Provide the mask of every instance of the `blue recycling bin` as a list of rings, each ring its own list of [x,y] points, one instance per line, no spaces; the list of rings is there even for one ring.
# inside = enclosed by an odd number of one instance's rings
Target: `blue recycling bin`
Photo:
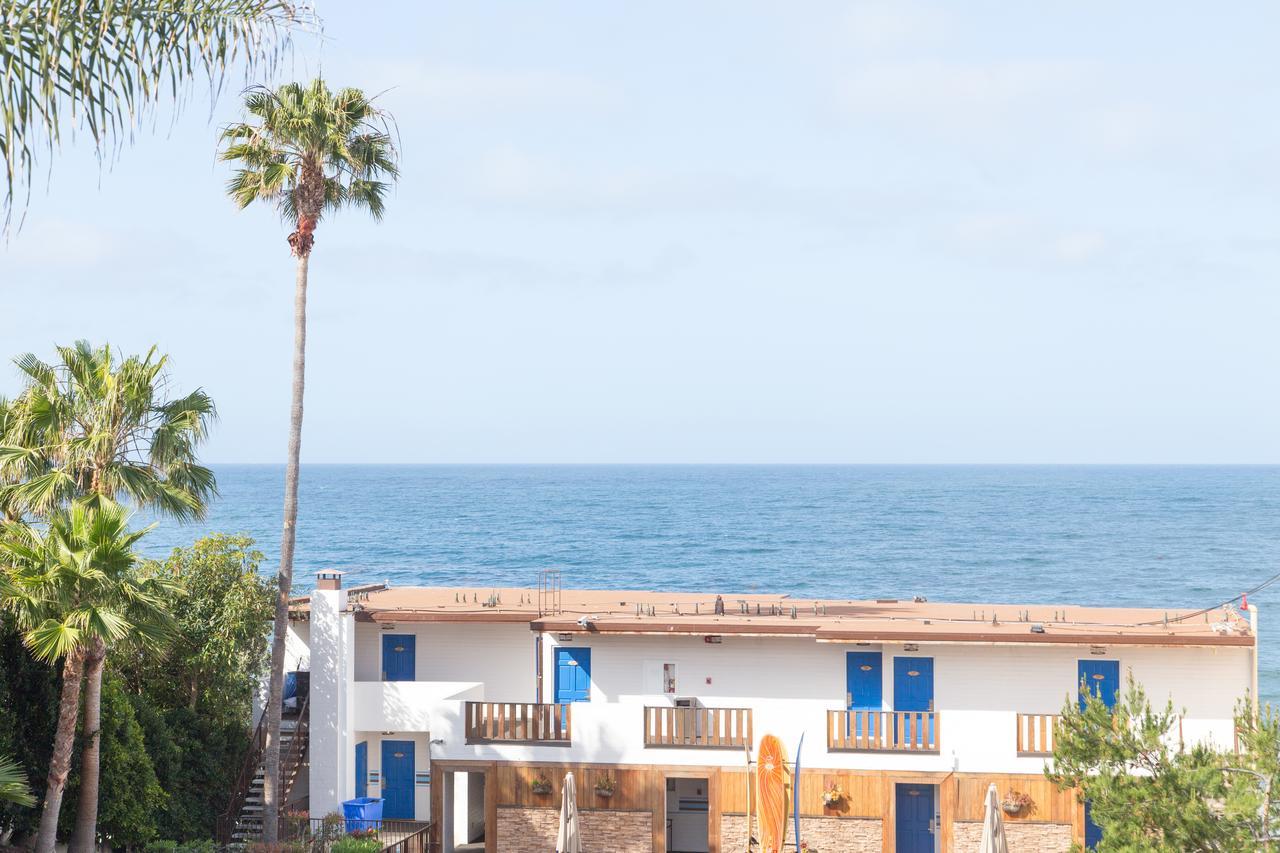
[[[361,797],[342,802],[347,833],[380,829],[383,810],[384,799],[373,797]]]

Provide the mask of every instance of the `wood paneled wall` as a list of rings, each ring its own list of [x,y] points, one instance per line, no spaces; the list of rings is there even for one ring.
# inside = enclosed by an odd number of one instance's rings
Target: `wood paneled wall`
[[[736,853],[720,846],[720,815],[748,812],[747,769],[726,769],[718,767],[567,764],[519,765],[483,762],[437,762],[433,767],[433,811],[442,807],[442,784],[447,770],[486,772],[486,820],[489,838],[493,838],[498,806],[559,809],[564,774],[574,772],[579,808],[651,812],[654,853],[665,851],[665,799],[667,778],[703,778],[708,781],[709,825],[712,853]],[[836,771],[815,769],[802,771],[800,806],[802,817],[878,818],[885,821],[885,851],[891,851],[896,782],[939,785],[942,850],[953,849],[953,821],[982,820],[987,786],[994,782],[1001,797],[1013,790],[1030,794],[1035,804],[1029,812],[1005,820],[1070,823],[1074,839],[1083,844],[1083,806],[1076,801],[1075,791],[1059,791],[1042,776],[957,773],[921,773],[878,771]],[[846,796],[839,806],[830,809],[822,803],[822,793],[838,783]],[[605,775],[615,779],[615,793],[607,799],[596,796],[593,786]],[[552,782],[552,792],[542,795],[532,793],[531,782],[541,774]]]
[[[564,775],[572,771],[574,775],[578,807],[584,809],[650,810],[651,805],[651,771],[647,769],[617,769],[599,765],[582,765],[528,766],[496,765],[488,783],[495,784],[498,805],[505,806],[560,808]],[[594,789],[596,784],[605,777],[611,777],[615,782],[614,794],[607,798],[596,796]],[[531,783],[541,774],[552,782],[552,792],[544,795],[534,794]]]

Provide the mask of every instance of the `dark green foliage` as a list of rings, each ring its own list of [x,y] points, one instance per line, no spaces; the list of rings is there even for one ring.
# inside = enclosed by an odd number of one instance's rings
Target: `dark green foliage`
[[[168,797],[159,784],[131,699],[120,680],[108,674],[103,683],[100,787],[98,829],[100,836],[113,847],[135,847],[157,836],[156,816],[165,810]],[[68,834],[75,818],[74,809],[64,808],[62,816],[64,829]],[[78,791],[78,770],[68,787],[69,801],[75,803],[73,791]]]
[[[164,845],[155,839],[177,839],[173,853],[205,853],[215,827],[248,749],[252,695],[266,661],[266,629],[273,612],[272,581],[257,574],[259,555],[248,538],[215,534],[173,554],[165,562],[148,564],[142,572],[171,581],[178,588],[166,605],[175,616],[177,632],[163,653],[125,648],[109,662],[103,690],[103,725],[99,831],[113,847]],[[43,771],[48,767],[56,719],[60,680],[56,669],[33,660],[12,626],[0,620],[0,755],[9,755],[27,769],[34,793],[43,794]],[[34,832],[40,811],[0,803],[0,830],[13,826],[16,839]],[[65,832],[74,824],[79,771],[74,766],[60,821]]]
[[[1091,694],[1083,711],[1074,700],[1066,705],[1056,734],[1053,766],[1046,769],[1046,776],[1062,788],[1078,788],[1091,805],[1092,818],[1104,831],[1098,850],[1102,853],[1178,853],[1267,849],[1264,842],[1280,828],[1271,816],[1280,811],[1269,790],[1275,782],[1275,795],[1280,797],[1280,720],[1268,710],[1255,719],[1246,707],[1236,716],[1242,747],[1237,754],[1228,743],[1214,749],[1204,745],[1186,746],[1180,742],[1179,716],[1170,704],[1155,711],[1143,690],[1130,680],[1126,693],[1112,710]]]
[[[56,719],[58,698],[61,685],[59,671],[34,660],[11,625],[0,622],[0,755],[8,755],[26,770],[32,791],[39,798],[44,792],[43,770],[49,766]],[[13,827],[16,836],[20,837],[35,830],[39,816],[38,809],[0,803],[0,831]]]
[[[152,841],[143,848],[144,853],[218,853],[218,845],[213,841],[208,839],[186,842],[177,842],[169,840]]]
[[[206,718],[185,708],[172,709],[158,722],[164,729],[155,728],[147,740],[149,752],[168,756],[163,768],[157,763],[157,774],[169,796],[169,805],[157,819],[161,837],[179,839],[200,839],[212,835],[217,817],[226,808],[226,800],[238,774],[249,744],[249,734],[242,724],[231,721]]]

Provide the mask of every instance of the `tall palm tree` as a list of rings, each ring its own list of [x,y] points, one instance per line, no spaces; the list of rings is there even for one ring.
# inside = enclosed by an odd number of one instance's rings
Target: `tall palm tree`
[[[243,60],[247,71],[272,64],[286,45],[292,26],[312,20],[309,11],[292,0],[0,0],[0,61],[5,83],[0,88],[0,155],[6,175],[0,205],[8,214],[18,184],[29,183],[38,150],[55,148],[64,133],[80,125],[99,149],[123,141],[140,113],[170,94],[181,99],[183,87],[203,77],[217,88],[237,60]]]
[[[71,347],[58,347],[59,363],[51,365],[28,353],[16,360],[28,385],[4,412],[4,432],[0,436],[0,508],[43,516],[75,499],[92,505],[124,496],[136,504],[181,519],[202,517],[217,487],[212,471],[197,462],[196,452],[215,416],[214,404],[202,390],[169,400],[165,357],[152,348],[145,356],[118,357],[109,346],[94,348],[82,340]],[[82,671],[85,684],[85,740],[82,752],[82,783],[72,850],[78,853],[92,849],[96,836],[101,686],[107,646],[104,637],[92,638],[63,664]]]
[[[125,509],[104,497],[93,502],[78,501],[67,510],[56,510],[41,529],[18,523],[8,523],[0,540],[0,605],[13,614],[25,645],[37,659],[50,663],[63,661],[63,685],[46,795],[36,842],[36,853],[52,853],[56,840],[56,829],[75,736],[83,661],[93,648],[105,649],[128,641],[155,648],[171,630],[171,621],[164,608],[165,596],[173,592],[163,580],[136,576],[134,546],[146,531],[129,531]],[[101,709],[86,701],[84,725],[86,740],[97,741]],[[96,821],[97,777],[86,764],[82,769],[82,786],[92,786]]]
[[[332,92],[321,78],[308,84],[290,83],[273,90],[258,86],[245,93],[246,121],[231,124],[223,130],[221,159],[239,165],[228,185],[228,194],[242,209],[258,201],[274,205],[292,229],[287,241],[296,260],[292,399],[285,486],[284,512],[264,750],[264,840],[273,844],[277,835],[281,703],[288,603],[292,582],[305,373],[306,307],[309,263],[316,228],[322,216],[347,206],[366,209],[376,221],[383,217],[385,196],[398,173],[397,156],[390,134],[391,119],[361,91],[350,87]]]

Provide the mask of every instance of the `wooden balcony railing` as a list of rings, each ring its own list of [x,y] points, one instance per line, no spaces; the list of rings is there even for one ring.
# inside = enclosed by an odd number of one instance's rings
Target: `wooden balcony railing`
[[[929,753],[939,751],[940,714],[936,712],[842,710],[827,712],[827,738],[829,751],[879,751]]]
[[[1017,754],[1021,756],[1043,756],[1052,754],[1055,741],[1055,730],[1060,718],[1058,714],[1026,714],[1018,713],[1016,721],[1017,730],[1016,735]]]
[[[465,735],[467,743],[510,742],[567,745],[571,742],[572,704],[511,703],[491,702],[466,702],[465,707]]]
[[[693,708],[662,706],[645,706],[644,711],[644,743],[646,747],[680,747],[731,748],[750,747],[754,744],[752,710],[747,708]]]

